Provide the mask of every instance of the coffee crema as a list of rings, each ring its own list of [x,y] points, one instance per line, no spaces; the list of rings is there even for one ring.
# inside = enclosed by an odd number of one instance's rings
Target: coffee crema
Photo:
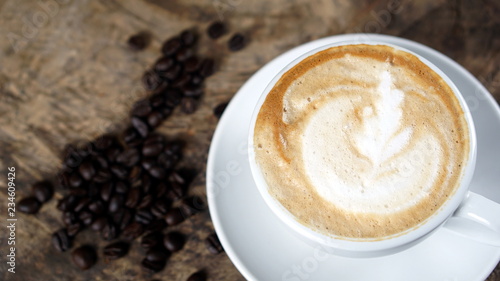
[[[469,130],[461,107],[451,88],[438,74],[412,54],[383,45],[358,44],[333,47],[309,56],[284,73],[268,94],[258,114],[254,130],[254,146],[256,161],[267,183],[269,193],[283,205],[299,222],[320,233],[347,239],[367,238],[376,239],[400,234],[419,226],[435,213],[459,187],[469,153]]]

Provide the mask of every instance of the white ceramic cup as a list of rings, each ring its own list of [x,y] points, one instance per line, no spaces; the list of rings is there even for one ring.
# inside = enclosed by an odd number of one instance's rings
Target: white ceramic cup
[[[343,256],[356,257],[373,257],[397,253],[410,247],[421,241],[439,228],[444,227],[458,234],[480,242],[495,246],[500,247],[500,205],[480,195],[469,191],[469,185],[474,173],[476,158],[476,136],[472,117],[464,99],[455,85],[441,70],[424,58],[412,52],[398,46],[367,40],[357,40],[326,45],[308,52],[294,60],[278,73],[263,92],[254,110],[250,125],[248,144],[249,160],[253,178],[261,195],[274,214],[294,233],[298,234],[303,240],[330,253]],[[410,231],[398,236],[393,236],[375,241],[368,239],[347,240],[340,237],[331,237],[315,231],[298,222],[290,212],[277,200],[269,194],[268,187],[258,164],[255,160],[255,155],[253,139],[256,120],[261,107],[270,91],[285,72],[306,58],[320,51],[336,46],[353,44],[385,45],[414,55],[443,78],[453,91],[463,110],[469,128],[470,152],[467,164],[464,171],[464,175],[457,190],[425,223]]]

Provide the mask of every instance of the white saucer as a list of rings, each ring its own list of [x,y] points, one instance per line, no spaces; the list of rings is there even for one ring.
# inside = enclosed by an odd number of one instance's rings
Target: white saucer
[[[453,81],[464,96],[471,110],[477,131],[478,151],[476,172],[472,181],[472,190],[495,201],[500,203],[500,191],[497,186],[500,181],[500,109],[490,94],[472,75],[451,59],[426,46],[405,39],[375,34],[350,34],[330,37],[311,42],[292,49],[271,61],[251,77],[241,88],[230,103],[220,121],[210,147],[207,170],[207,191],[210,213],[218,236],[228,256],[246,279],[269,281],[333,280],[344,281],[353,280],[414,281],[458,281],[485,280],[500,260],[500,248],[489,246],[460,237],[445,229],[440,229],[423,242],[403,252],[385,257],[365,259],[346,258],[327,254],[312,247],[296,237],[284,226],[265,204],[254,184],[248,162],[246,148],[248,128],[253,109],[262,91],[279,70],[301,54],[326,44],[348,40],[366,38],[401,46],[425,57],[446,73]]]

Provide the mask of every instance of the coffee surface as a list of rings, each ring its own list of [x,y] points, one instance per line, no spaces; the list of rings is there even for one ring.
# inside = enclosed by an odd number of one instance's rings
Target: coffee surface
[[[316,231],[329,235],[351,238],[365,238],[378,239],[404,232],[424,222],[447,201],[459,185],[469,153],[468,127],[462,110],[452,90],[440,76],[413,55],[388,46],[363,44],[333,47],[310,56],[283,74],[268,95],[257,117],[254,136],[256,160],[263,173],[271,194],[301,223]]]

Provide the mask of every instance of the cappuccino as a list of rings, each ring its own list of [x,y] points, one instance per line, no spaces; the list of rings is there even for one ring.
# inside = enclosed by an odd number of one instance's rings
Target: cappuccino
[[[459,187],[469,155],[469,129],[461,107],[452,89],[438,74],[412,54],[388,46],[359,44],[334,47],[316,53],[306,58],[284,73],[269,92],[258,114],[254,130],[254,142],[255,160],[264,176],[270,194],[301,223],[313,230],[331,236],[349,239],[381,239],[404,233],[421,225],[435,213]]]

